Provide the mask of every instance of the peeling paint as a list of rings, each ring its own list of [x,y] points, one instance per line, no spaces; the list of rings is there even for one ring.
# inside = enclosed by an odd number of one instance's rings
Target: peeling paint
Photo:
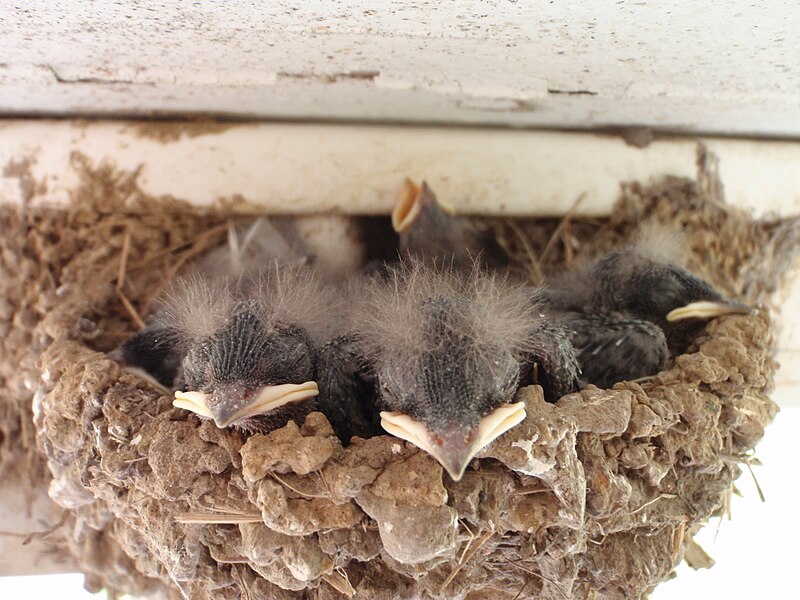
[[[585,22],[594,7],[590,0],[561,3],[500,2],[481,15],[462,1],[444,3],[431,0],[387,4],[378,0],[296,3],[279,0],[268,4],[237,0],[218,5],[163,0],[154,11],[136,2],[104,7],[93,3],[37,3],[36,9],[10,6],[3,18],[3,63],[9,66],[0,70],[0,112],[7,114],[219,115],[264,118],[432,123],[564,128],[646,126],[658,130],[800,137],[800,70],[794,68],[798,40],[791,26],[800,19],[800,4],[784,0],[762,4],[736,0],[709,0],[696,7],[693,3],[663,4],[621,2],[608,4],[603,19]]]
[[[534,111],[538,109],[538,105],[533,101],[499,97],[501,98],[474,98],[456,99],[456,105],[463,108],[467,108],[472,110],[509,112],[524,111]]]
[[[237,124],[210,120],[182,121],[135,121],[130,124],[129,130],[140,137],[156,140],[162,143],[168,143],[177,141],[182,137],[193,138],[199,136],[221,133],[231,128],[237,127]]]
[[[145,82],[121,79],[115,79],[96,77],[67,78],[60,75],[59,73],[51,64],[41,65],[48,70],[56,81],[61,84],[88,84],[111,85],[119,84],[132,85],[139,85],[152,86],[157,85],[153,82]]]
[[[548,94],[561,95],[559,94],[568,95],[583,95],[594,96],[598,95],[598,92],[587,90],[580,89],[576,90],[565,90],[549,88],[547,90]]]
[[[356,80],[373,81],[380,76],[380,71],[374,70],[355,70],[353,71],[332,73],[328,74],[323,73],[303,72],[280,72],[276,74],[278,78],[307,80],[328,83],[335,83],[342,80]]]

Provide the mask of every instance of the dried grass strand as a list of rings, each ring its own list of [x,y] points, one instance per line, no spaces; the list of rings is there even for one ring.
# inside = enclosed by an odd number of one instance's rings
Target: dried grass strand
[[[139,329],[145,329],[146,324],[133,305],[124,293],[119,289],[115,289],[116,293],[123,306]]]
[[[439,593],[442,594],[463,568],[472,558],[477,552],[495,533],[492,529],[479,536],[477,544],[465,555],[462,555],[462,558],[450,574],[445,580],[440,588]]]
[[[263,523],[263,518],[261,514],[213,513],[185,512],[187,513],[180,513],[175,516],[175,521],[184,524],[229,524],[252,523]]]
[[[339,593],[351,598],[355,595],[355,590],[347,577],[346,573],[342,573],[337,570],[330,573],[322,575],[322,579],[332,587]]]
[[[565,214],[551,236],[542,252],[536,265],[537,271],[541,272],[541,266],[555,245],[556,241],[561,235],[564,229],[574,216],[579,206],[586,196],[585,192],[580,194],[572,205]]]
[[[120,259],[117,277],[116,290],[121,291],[126,281],[127,273],[127,267],[130,250],[131,240],[131,232],[129,227],[126,228],[121,250]]]

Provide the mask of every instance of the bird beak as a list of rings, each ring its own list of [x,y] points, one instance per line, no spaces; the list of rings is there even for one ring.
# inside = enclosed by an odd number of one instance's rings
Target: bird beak
[[[143,369],[138,367],[129,366],[125,364],[121,364],[120,366],[123,372],[129,373],[145,381],[161,393],[168,396],[170,394],[170,390]]]
[[[193,391],[183,392],[179,390],[175,392],[175,400],[173,400],[173,406],[194,412],[199,415],[208,418],[214,418],[207,404],[208,395],[204,393]]]
[[[730,314],[750,314],[751,308],[746,305],[737,302],[729,301],[700,301],[691,303],[673,310],[668,313],[666,317],[668,322],[674,322],[692,318],[707,319]]]
[[[209,395],[201,392],[192,391],[186,392],[176,391],[173,405],[196,413],[201,416],[213,419],[219,428],[224,428],[241,420],[268,413],[287,404],[300,402],[317,396],[319,392],[316,382],[311,381],[301,384],[284,384],[261,387],[254,399],[243,406],[241,402],[218,402],[213,408],[208,405]]]
[[[407,178],[403,195],[392,211],[391,219],[394,231],[398,233],[405,233],[419,217],[428,206],[436,205],[448,214],[454,214],[454,208],[437,199],[427,184],[423,182],[421,188]]]
[[[526,415],[524,403],[502,404],[488,416],[482,417],[477,427],[465,430],[457,428],[448,432],[430,432],[425,424],[399,412],[381,412],[381,425],[388,433],[411,443],[429,454],[438,461],[454,481],[459,481],[472,458],[481,450],[498,437],[522,421]]]

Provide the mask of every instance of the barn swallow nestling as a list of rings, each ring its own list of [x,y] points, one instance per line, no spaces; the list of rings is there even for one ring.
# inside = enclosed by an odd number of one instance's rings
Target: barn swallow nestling
[[[463,216],[457,216],[453,207],[435,196],[426,182],[419,186],[407,179],[403,194],[393,210],[391,217],[393,229],[399,234],[399,250],[401,256],[432,260],[445,264],[451,264],[458,268],[471,268],[476,257],[480,255],[484,263],[496,261],[498,252],[495,241],[489,234],[489,229],[478,220]]]
[[[214,420],[218,427],[232,426],[250,430],[263,430],[283,425],[289,418],[301,417],[315,408],[313,400],[318,392],[315,380],[316,356],[314,337],[330,316],[331,301],[325,287],[307,266],[263,260],[263,253],[248,251],[250,244],[237,245],[229,264],[225,257],[211,255],[204,260],[204,269],[174,283],[147,327],[128,339],[111,355],[126,368],[139,367],[166,387],[176,389],[174,405]]]
[[[281,235],[266,218],[260,218],[240,230],[229,224],[227,245],[215,249],[199,259],[192,270],[193,275],[213,281],[225,281],[234,282],[251,279],[258,274],[263,265],[278,261],[301,264],[302,260],[292,250]],[[180,373],[182,359],[174,331],[159,327],[151,321],[147,327],[134,334],[108,355],[124,369],[159,386],[173,388]]]
[[[680,352],[686,349],[708,319],[729,314],[748,314],[749,306],[725,298],[707,282],[687,270],[678,264],[680,252],[677,237],[662,229],[647,226],[639,233],[637,241],[621,249],[610,252],[584,267],[555,278],[545,293],[547,315],[562,323],[569,330],[580,359],[584,380],[605,387],[624,379],[631,379],[654,374],[666,366],[671,351]]]
[[[386,278],[373,277],[359,289],[362,300],[354,309],[351,335],[337,338],[333,348],[327,346],[321,354],[331,353],[323,363],[335,365],[344,351],[358,373],[321,374],[320,406],[329,415],[329,407],[353,406],[341,415],[366,413],[370,410],[370,393],[376,393],[374,403],[380,411],[380,425],[384,430],[421,448],[440,462],[454,480],[458,480],[477,452],[525,418],[524,404],[513,401],[520,382],[520,369],[535,356],[544,355],[546,364],[559,364],[565,369],[552,374],[554,383],[573,392],[577,368],[568,343],[561,347],[543,335],[532,288],[497,275],[487,274],[476,267],[468,272],[439,268],[412,260],[390,269]],[[368,416],[359,421],[367,430],[370,424]]]
[[[663,330],[655,324],[642,320],[624,318],[618,315],[590,315],[574,312],[565,312],[548,309],[546,315],[561,325],[566,332],[578,358],[581,372],[581,381],[585,384],[590,383],[602,388],[611,388],[617,381],[634,380],[657,373],[665,368],[669,359],[669,351]]]
[[[175,405],[214,420],[218,427],[235,426],[244,429],[264,429],[267,424],[282,424],[294,414],[313,411],[313,403],[305,405],[304,411],[300,404],[317,396],[316,371],[316,350],[307,328],[324,310],[317,302],[321,295],[321,287],[307,270],[277,270],[263,275],[245,295],[230,286],[211,286],[201,281],[191,282],[183,287],[181,294],[159,313],[156,322],[165,328],[175,331],[185,349],[183,361],[183,391],[175,392]]]
[[[306,403],[317,396],[315,344],[310,333],[318,329],[329,309],[323,287],[308,270],[301,268],[277,268],[262,273],[252,286],[242,289],[227,283],[213,283],[200,279],[191,279],[180,284],[154,319],[156,327],[169,331],[182,351],[182,389],[175,392],[175,406],[214,420],[218,427],[234,426],[242,429],[263,430],[284,424],[289,418],[303,416],[315,408],[315,402]]]

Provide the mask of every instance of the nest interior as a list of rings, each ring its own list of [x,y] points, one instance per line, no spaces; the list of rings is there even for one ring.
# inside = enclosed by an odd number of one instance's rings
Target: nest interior
[[[532,280],[621,242],[642,222],[656,220],[684,228],[691,246],[691,267],[728,294],[760,306],[752,315],[717,319],[669,369],[646,381],[619,383],[610,390],[589,388],[548,405],[535,385],[519,392],[529,417],[481,453],[459,482],[453,482],[432,458],[396,438],[382,436],[342,446],[320,413],[262,436],[221,429],[171,405],[171,399],[119,368],[103,354],[132,332],[168,280],[188,262],[223,240],[230,211],[224,207],[201,215],[180,202],[149,199],[137,190],[136,176],[88,166],[70,210],[2,208],[3,231],[18,232],[0,241],[0,311],[1,453],[4,485],[25,485],[33,494],[46,492],[64,512],[46,539],[49,549],[76,561],[90,590],[190,598],[517,598],[638,598],[672,575],[675,566],[693,550],[692,536],[710,517],[724,513],[736,477],[778,409],[768,396],[776,366],[768,304],[793,259],[799,236],[796,222],[754,219],[725,205],[710,156],[702,155],[698,181],[669,178],[649,185],[626,185],[611,219],[494,220],[497,241]]]

